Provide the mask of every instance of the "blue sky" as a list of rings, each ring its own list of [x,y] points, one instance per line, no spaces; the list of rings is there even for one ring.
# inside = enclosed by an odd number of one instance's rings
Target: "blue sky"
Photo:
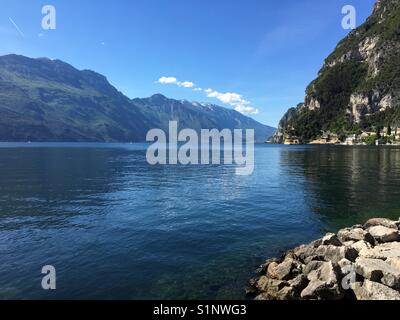
[[[257,109],[259,113],[249,115],[262,123],[275,126],[285,111],[303,100],[306,86],[314,79],[324,60],[337,44],[348,32],[341,27],[343,5],[353,5],[357,11],[357,25],[361,24],[371,13],[375,0],[170,0],[123,0],[105,1],[49,0],[45,2],[34,0],[0,0],[0,55],[14,53],[35,57],[45,57],[61,59],[80,69],[91,69],[107,76],[110,82],[129,97],[146,97],[158,92],[173,98],[209,102],[232,108],[240,104],[243,112],[251,113]],[[57,30],[42,30],[42,6],[52,4],[56,8]],[[156,82],[163,77],[164,84]],[[19,27],[19,32],[10,19]]]

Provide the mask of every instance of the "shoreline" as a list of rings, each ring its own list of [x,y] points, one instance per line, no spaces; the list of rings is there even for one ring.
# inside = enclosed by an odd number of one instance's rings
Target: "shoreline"
[[[260,275],[249,280],[249,285],[246,290],[247,297],[256,300],[400,300],[400,220],[394,221],[383,218],[369,219],[364,225],[357,225],[339,230],[337,234],[329,233],[322,238],[288,251],[279,258],[268,259],[256,272]]]
[[[400,146],[400,143],[392,144],[380,144],[376,145],[358,144],[351,144],[353,145],[347,144],[314,144],[310,143],[298,144],[284,144],[264,143],[268,145],[272,145],[291,146],[326,146],[345,147],[389,147],[394,146],[392,147],[399,146]]]

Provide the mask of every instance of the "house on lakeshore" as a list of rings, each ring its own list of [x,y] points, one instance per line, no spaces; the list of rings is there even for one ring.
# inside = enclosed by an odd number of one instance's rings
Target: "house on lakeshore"
[[[294,136],[292,137],[287,137],[284,141],[284,145],[299,145],[300,143],[300,139],[298,137],[294,137]]]
[[[345,139],[344,145],[350,145],[348,146],[355,145],[356,145],[360,143],[360,141],[358,135],[354,134],[350,135]]]
[[[309,144],[320,145],[328,144],[332,145],[335,144],[339,144],[340,142],[339,136],[330,132],[324,132],[322,136],[322,137],[319,138],[310,142]]]

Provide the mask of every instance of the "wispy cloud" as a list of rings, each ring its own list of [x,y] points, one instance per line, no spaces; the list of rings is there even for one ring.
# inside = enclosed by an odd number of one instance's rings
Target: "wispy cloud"
[[[20,34],[22,37],[26,37],[25,36],[24,34],[18,26],[10,16],[9,19],[11,23],[12,23],[15,28]]]
[[[223,93],[210,88],[206,89],[201,88],[196,86],[193,82],[188,81],[180,82],[177,78],[173,77],[167,77],[163,76],[156,82],[164,85],[175,85],[186,88],[190,88],[198,92],[203,92],[207,97],[211,98],[215,98],[221,102],[229,105],[233,107],[237,111],[243,114],[250,115],[254,115],[259,113],[259,110],[251,106],[251,102],[244,99],[242,95],[237,93],[229,92]]]

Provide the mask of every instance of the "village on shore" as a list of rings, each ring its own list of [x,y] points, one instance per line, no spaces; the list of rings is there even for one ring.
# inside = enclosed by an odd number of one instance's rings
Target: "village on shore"
[[[400,145],[400,130],[393,130],[389,127],[385,127],[381,130],[378,130],[374,132],[370,132],[366,131],[358,133],[351,134],[346,136],[341,136],[337,134],[327,131],[323,132],[320,137],[305,144],[299,137],[291,135],[285,138],[283,144],[286,145],[298,145],[302,144],[317,145],[345,145],[349,146],[364,145]]]

